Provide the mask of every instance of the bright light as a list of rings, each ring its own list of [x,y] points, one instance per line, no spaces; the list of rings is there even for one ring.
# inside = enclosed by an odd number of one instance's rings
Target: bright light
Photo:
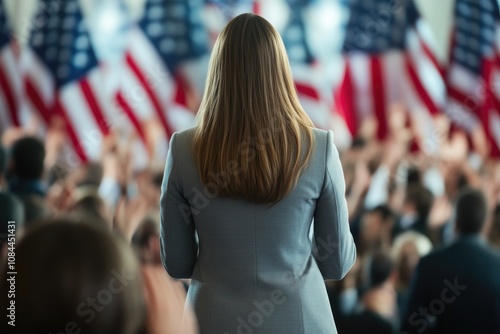
[[[89,26],[96,51],[101,59],[111,61],[121,56],[126,44],[127,35],[126,32],[128,25],[128,20],[126,12],[120,5],[120,1],[96,1],[91,15],[88,20]]]

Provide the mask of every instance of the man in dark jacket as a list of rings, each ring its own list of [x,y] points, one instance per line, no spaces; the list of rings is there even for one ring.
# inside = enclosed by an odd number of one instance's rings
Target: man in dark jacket
[[[476,333],[487,334],[500,333],[500,254],[489,246],[481,234],[487,217],[487,205],[485,197],[481,192],[469,189],[462,193],[456,205],[456,226],[459,237],[453,244],[438,250],[423,258],[417,266],[410,291],[410,300],[405,317],[402,320],[402,333],[452,333],[456,334],[465,333]]]

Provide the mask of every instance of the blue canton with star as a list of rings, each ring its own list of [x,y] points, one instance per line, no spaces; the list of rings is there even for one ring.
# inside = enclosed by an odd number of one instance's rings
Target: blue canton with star
[[[343,52],[359,52],[369,54],[379,54],[387,52],[391,50],[404,50],[406,47],[406,34],[409,27],[415,24],[419,17],[419,13],[413,0],[341,0],[341,2],[350,12],[350,18],[346,28],[346,36],[343,48]]]
[[[78,80],[83,77],[92,69],[98,66],[97,58],[92,47],[89,33],[85,24],[81,10],[78,4],[78,0],[68,0],[64,1],[56,0],[42,0],[33,21],[34,29],[31,34],[29,43],[31,47],[54,75],[57,87],[59,88],[70,82]]]
[[[455,15],[456,19],[455,26],[455,43],[452,56],[452,60],[475,74],[482,75],[482,59],[487,58],[494,57],[495,37],[495,29],[499,19],[499,8],[496,0],[457,0],[455,8]]]
[[[204,8],[204,0],[147,0],[144,15],[139,24],[140,27],[151,41],[154,46],[171,72],[174,73],[180,64],[187,60],[196,58],[205,54],[208,52],[208,35],[202,20],[202,11]]]

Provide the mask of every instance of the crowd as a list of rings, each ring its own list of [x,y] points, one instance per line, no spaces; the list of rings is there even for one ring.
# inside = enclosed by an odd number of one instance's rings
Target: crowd
[[[54,125],[41,138],[18,128],[3,133],[0,155],[0,209],[2,276],[0,283],[0,309],[8,311],[1,323],[2,333],[123,333],[195,333],[197,324],[192,311],[184,307],[185,293],[190,281],[174,281],[168,277],[161,263],[159,244],[159,201],[163,170],[153,166],[138,171],[131,167],[133,159],[129,145],[111,134],[104,142],[102,157],[99,161],[68,166],[60,163],[66,139],[62,130]],[[500,333],[499,297],[500,289],[500,162],[470,152],[467,135],[455,131],[444,117],[436,117],[434,138],[431,143],[416,126],[400,120],[409,116],[395,109],[391,117],[390,135],[383,142],[375,139],[375,126],[368,121],[349,149],[340,152],[347,188],[346,194],[351,230],[357,246],[358,256],[355,265],[343,280],[325,282],[339,333],[422,333],[433,328],[449,333]],[[15,262],[15,298],[6,298],[12,287],[7,260],[10,255]],[[8,220],[15,221],[15,250],[11,249],[8,225]],[[11,300],[15,300],[15,312],[9,311]],[[14,328],[6,320],[16,322]]]

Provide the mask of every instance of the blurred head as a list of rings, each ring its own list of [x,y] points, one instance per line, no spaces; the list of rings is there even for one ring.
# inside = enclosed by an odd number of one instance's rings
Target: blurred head
[[[421,173],[419,169],[415,167],[411,167],[408,169],[407,180],[407,184],[410,185],[420,185],[422,184],[422,180]]]
[[[16,329],[18,333],[58,333],[67,331],[99,334],[116,333],[136,333],[143,324],[143,303],[138,266],[131,252],[125,243],[112,235],[85,223],[80,224],[70,221],[54,221],[39,226],[27,232],[16,249],[16,268],[18,273],[16,283],[16,319],[29,319],[29,321],[16,321]],[[0,285],[1,294],[7,295],[8,284],[4,276]],[[7,308],[8,298],[1,298],[0,303],[3,310]],[[0,326],[7,326],[5,320]]]
[[[361,237],[363,242],[369,245],[380,245],[380,242],[385,238],[389,239],[391,229],[394,217],[392,210],[386,205],[380,205],[369,211],[364,214],[362,220]]]
[[[383,252],[376,252],[371,259],[369,267],[369,287],[371,288],[379,286],[387,282],[393,273],[394,271],[394,265],[393,261],[389,255]]]
[[[417,214],[420,220],[427,221],[434,201],[434,197],[430,191],[423,186],[419,184],[413,184],[408,186],[405,197],[404,206],[407,213],[413,212]]]
[[[30,226],[44,220],[51,218],[53,214],[53,210],[43,198],[39,196],[32,195],[30,196],[25,196],[21,197],[24,207],[25,218],[26,226]]]
[[[33,137],[23,137],[14,143],[11,149],[11,159],[9,167],[9,171],[10,175],[23,179],[36,180],[41,179],[44,171],[45,148],[43,143],[40,139]]]
[[[95,162],[90,162],[85,165],[82,174],[81,179],[77,180],[77,186],[85,186],[98,187],[101,183],[103,176],[103,167],[101,163]]]
[[[160,234],[159,229],[159,222],[151,217],[146,217],[143,221],[139,226],[134,235],[132,239],[132,242],[138,251],[142,263],[147,264],[161,265],[160,249],[159,238]]]
[[[194,145],[195,157],[203,183],[216,191],[218,195],[240,197],[252,202],[267,203],[277,202],[288,194],[294,187],[310,158],[313,138],[311,129],[314,125],[300,105],[292,77],[288,59],[284,45],[278,33],[268,21],[261,17],[253,14],[242,14],[231,21],[220,34],[214,47],[210,63],[205,93],[198,115],[198,124],[195,135]]]
[[[414,270],[420,259],[422,257],[428,254],[432,249],[432,242],[424,235],[414,231],[408,231],[399,235],[394,241],[391,252],[391,256],[395,262],[397,268],[399,284],[400,288],[406,289],[408,286],[413,275]]]
[[[462,191],[459,196],[456,205],[456,228],[458,233],[462,235],[469,234],[475,234],[480,233],[487,219],[487,202],[485,196],[481,191],[469,188]]]
[[[70,209],[70,215],[77,219],[81,219],[89,222],[100,228],[104,228],[108,230],[112,230],[112,224],[111,217],[108,211],[106,204],[102,198],[97,194],[87,194],[78,199],[73,205]]]

